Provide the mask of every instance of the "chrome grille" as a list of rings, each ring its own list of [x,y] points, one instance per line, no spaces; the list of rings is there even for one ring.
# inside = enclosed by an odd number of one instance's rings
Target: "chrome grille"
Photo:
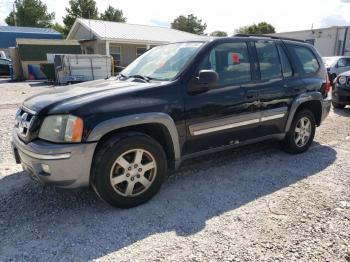
[[[350,86],[350,77],[347,77],[346,85],[349,86]]]
[[[28,137],[35,118],[35,112],[26,109],[22,107],[17,112],[15,122],[15,127],[17,131],[17,133],[22,139],[27,140]]]

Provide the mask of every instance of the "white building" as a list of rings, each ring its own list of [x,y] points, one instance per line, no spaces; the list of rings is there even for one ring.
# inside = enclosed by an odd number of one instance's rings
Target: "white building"
[[[107,21],[83,19],[77,18],[67,37],[68,40],[77,40],[80,42],[83,53],[94,54],[107,54],[113,56],[116,67],[125,67],[136,58],[147,50],[155,46],[165,44],[171,42],[175,42],[198,39],[205,37],[173,29],[162,27],[113,22]]]
[[[346,55],[350,55],[350,32],[349,27],[341,26],[336,26],[334,27],[325,28],[319,29],[315,29],[299,31],[287,32],[271,34],[272,35],[283,37],[294,38],[304,40],[314,45],[319,52],[320,52],[322,56],[331,56]]]

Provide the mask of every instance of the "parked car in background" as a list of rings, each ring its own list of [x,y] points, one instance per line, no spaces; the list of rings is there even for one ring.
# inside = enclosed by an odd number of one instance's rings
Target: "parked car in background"
[[[347,71],[337,76],[334,82],[332,94],[332,104],[334,108],[343,108],[347,105],[350,105],[350,71]]]
[[[11,61],[12,60],[1,58],[0,59],[0,76],[7,76],[9,77],[11,73],[10,69]]]
[[[8,59],[8,57],[7,57],[5,52],[4,51],[0,51],[0,58]]]
[[[49,91],[26,99],[17,112],[12,144],[16,161],[37,180],[63,188],[91,187],[105,201],[117,207],[132,207],[143,203],[151,198],[159,189],[168,170],[177,168],[183,160],[268,139],[281,140],[286,151],[295,154],[305,152],[312,143],[316,129],[328,115],[331,105],[330,93],[331,87],[322,59],[314,47],[304,42],[268,37],[242,36],[174,43],[155,47],[138,58],[120,73],[120,77],[82,83]]]
[[[333,82],[336,77],[340,74],[347,71],[350,71],[350,56],[335,56],[331,57],[323,57],[322,59],[324,63],[328,73],[331,81]]]

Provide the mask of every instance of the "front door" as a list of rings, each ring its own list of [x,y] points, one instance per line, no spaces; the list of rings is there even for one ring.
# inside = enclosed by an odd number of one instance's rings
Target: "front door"
[[[183,154],[185,155],[229,145],[242,143],[241,142],[254,137],[254,131],[259,122],[259,113],[257,110],[257,92],[252,80],[252,73],[251,53],[246,42],[237,40],[227,43],[218,44],[211,49],[198,66],[197,70],[194,73],[193,77],[197,76],[199,71],[204,69],[213,70],[217,72],[219,76],[219,80],[216,86],[205,92],[192,94],[185,90],[185,98],[186,126],[188,139],[183,148]]]

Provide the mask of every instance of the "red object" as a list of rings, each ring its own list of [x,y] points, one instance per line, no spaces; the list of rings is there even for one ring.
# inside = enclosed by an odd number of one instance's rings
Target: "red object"
[[[326,88],[325,88],[327,95],[331,90],[331,85],[330,80],[328,75],[327,74],[326,81]]]
[[[162,68],[164,66],[164,62],[160,62],[156,65],[157,67],[158,68]]]
[[[232,60],[234,64],[239,64],[240,60],[238,53],[233,53],[232,56]]]

